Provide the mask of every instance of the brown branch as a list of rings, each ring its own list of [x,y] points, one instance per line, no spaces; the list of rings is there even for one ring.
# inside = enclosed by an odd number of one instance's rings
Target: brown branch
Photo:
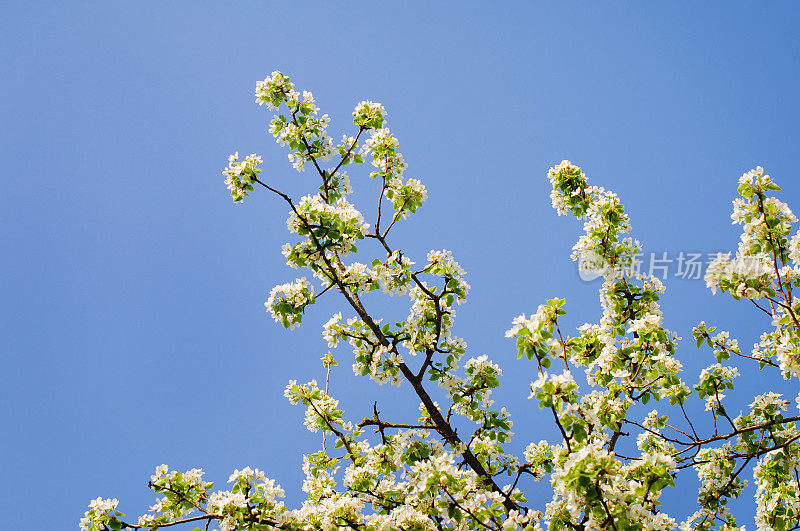
[[[159,527],[167,527],[187,523],[204,520],[210,521],[216,519],[221,519],[225,516],[218,514],[206,514],[173,521],[156,526]],[[139,529],[151,528],[153,526],[149,525],[141,526],[120,521],[122,528]],[[263,522],[269,525],[275,526],[279,525],[271,521]]]

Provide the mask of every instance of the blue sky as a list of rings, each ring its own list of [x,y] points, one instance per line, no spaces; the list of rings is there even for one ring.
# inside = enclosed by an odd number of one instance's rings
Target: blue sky
[[[264,469],[286,488],[291,506],[300,501],[301,452],[317,450],[318,438],[302,428],[302,412],[281,397],[287,380],[321,378],[319,357],[327,351],[319,328],[341,305],[333,296],[311,308],[303,328],[287,333],[267,317],[262,306],[271,287],[295,277],[284,265],[279,246],[287,240],[284,205],[260,192],[244,205],[232,205],[219,174],[232,151],[262,154],[266,176],[297,197],[316,188],[311,173],[296,174],[265,129],[271,114],[253,103],[253,84],[277,68],[292,76],[298,88],[312,90],[336,133],[346,132],[353,106],[364,98],[383,102],[412,176],[421,178],[430,191],[427,205],[397,232],[395,241],[421,260],[428,249],[450,248],[469,274],[471,300],[460,308],[456,332],[467,339],[471,355],[487,354],[507,372],[497,400],[507,402],[515,418],[518,445],[549,435],[534,404],[525,399],[534,368],[516,359],[513,344],[502,336],[513,318],[554,296],[565,297],[570,325],[599,320],[598,284],[582,282],[567,255],[581,228],[573,219],[558,218],[549,204],[546,170],[566,157],[584,168],[592,182],[618,191],[631,215],[635,234],[650,252],[709,252],[735,249],[738,233],[728,219],[738,175],[761,163],[783,188],[782,198],[799,209],[798,94],[800,50],[797,45],[798,8],[790,2],[554,3],[409,2],[380,6],[355,3],[169,2],[5,2],[0,23],[0,104],[3,192],[0,196],[0,349],[6,376],[0,400],[4,519],[8,529],[73,529],[91,497],[120,497],[122,510],[136,515],[153,502],[145,482],[160,462],[179,468],[203,467],[221,485],[233,469],[249,465]],[[748,346],[768,324],[750,308],[706,291],[703,281],[669,278],[663,304],[666,324],[686,338],[699,320],[718,323]],[[380,388],[352,376],[348,351],[340,350],[331,388],[355,422],[371,413],[372,402],[401,419],[413,418],[417,409],[406,389]],[[686,341],[679,353],[691,382],[712,357]],[[742,404],[766,387],[797,393],[797,383],[772,385],[756,374],[740,393]],[[671,502],[693,502],[692,488],[670,494]],[[356,185],[371,186],[366,176],[350,171]]]

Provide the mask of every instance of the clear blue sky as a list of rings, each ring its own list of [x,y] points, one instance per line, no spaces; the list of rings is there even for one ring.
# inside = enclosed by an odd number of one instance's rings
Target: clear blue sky
[[[221,487],[232,469],[249,465],[265,469],[287,489],[289,505],[299,502],[301,451],[315,451],[319,440],[302,428],[302,411],[281,398],[286,380],[320,378],[319,357],[327,351],[319,328],[341,305],[332,297],[311,308],[304,327],[289,334],[267,318],[262,305],[271,286],[293,279],[278,250],[286,240],[284,205],[261,193],[242,206],[229,201],[220,173],[231,151],[263,154],[265,174],[297,196],[313,189],[311,173],[296,175],[266,130],[270,114],[252,102],[254,83],[278,67],[293,77],[299,88],[313,90],[319,104],[333,119],[332,132],[344,131],[354,104],[365,98],[383,102],[413,176],[420,177],[430,190],[427,204],[395,237],[421,260],[426,249],[450,248],[469,273],[472,299],[460,308],[457,332],[469,341],[471,355],[488,354],[507,371],[498,399],[510,403],[519,444],[548,435],[534,403],[524,400],[534,368],[515,359],[513,344],[502,336],[513,317],[554,296],[566,297],[570,324],[599,320],[598,284],[581,282],[568,255],[581,227],[550,209],[546,169],[566,157],[585,168],[592,182],[618,191],[632,217],[635,235],[653,252],[710,252],[735,249],[738,234],[728,218],[738,175],[761,163],[784,188],[783,198],[800,211],[798,85],[800,81],[799,8],[791,2],[549,3],[447,3],[81,2],[4,2],[0,22],[0,162],[5,189],[0,195],[0,349],[5,374],[0,405],[3,527],[20,530],[73,529],[91,497],[119,497],[122,510],[136,515],[154,500],[145,484],[155,465],[202,466]],[[671,278],[663,302],[667,325],[686,338],[701,318],[722,324],[747,347],[766,324],[752,309],[707,292],[703,282]],[[332,388],[355,421],[370,413],[372,402],[406,420],[416,415],[416,401],[406,408],[407,389],[377,388],[352,376],[350,353],[341,349]],[[680,353],[690,383],[712,358],[686,341]],[[670,494],[671,501],[694,501],[692,488]]]

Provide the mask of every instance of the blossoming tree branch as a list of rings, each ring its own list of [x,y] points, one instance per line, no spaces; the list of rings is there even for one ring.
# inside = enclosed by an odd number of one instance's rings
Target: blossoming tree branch
[[[363,100],[352,113],[353,130],[335,143],[310,91],[297,92],[288,76],[275,72],[256,85],[256,102],[277,111],[269,129],[297,171],[311,170],[319,187],[304,198],[293,199],[262,174],[261,157],[232,155],[223,175],[234,202],[242,202],[258,189],[274,197],[288,209],[287,228],[293,239],[282,248],[288,265],[311,274],[273,288],[265,307],[283,327],[295,328],[318,297],[340,295],[345,307],[325,324],[322,335],[332,349],[347,343],[353,351],[355,373],[376,382],[410,386],[418,399],[403,419],[384,418],[376,408],[360,422],[348,418],[328,391],[328,384],[290,382],[284,394],[291,402],[305,406],[305,427],[324,436],[321,450],[302,456],[307,500],[297,509],[283,505],[283,490],[260,469],[235,470],[223,489],[205,480],[201,469],[180,471],[158,466],[148,485],[158,496],[150,511],[131,520],[118,510],[117,499],[94,499],[79,526],[84,530],[157,529],[184,525],[187,529],[254,530],[323,530],[698,529],[734,529],[754,515],[733,515],[729,502],[747,492],[755,496],[757,529],[800,529],[800,431],[787,399],[769,390],[771,378],[800,378],[800,306],[792,290],[800,284],[800,233],[790,234],[797,217],[775,195],[780,189],[760,167],[741,176],[732,219],[744,227],[736,255],[720,255],[707,270],[707,285],[746,303],[763,320],[765,331],[753,349],[742,349],[732,335],[702,322],[692,332],[698,348],[708,348],[710,365],[697,376],[685,375],[676,353],[678,335],[664,328],[658,302],[664,287],[658,278],[633,272],[629,266],[642,245],[628,236],[632,225],[617,194],[589,184],[583,170],[566,160],[548,171],[555,211],[586,220],[572,256],[585,268],[602,263],[601,320],[571,332],[562,328],[566,301],[552,298],[530,315],[517,316],[506,334],[534,376],[530,397],[561,434],[557,440],[530,441],[522,456],[508,452],[512,423],[508,410],[494,406],[492,391],[500,385],[501,369],[485,356],[470,357],[464,340],[452,334],[457,308],[470,292],[462,269],[449,251],[430,251],[426,257],[411,257],[392,244],[392,229],[419,209],[428,196],[421,181],[405,177],[406,164],[381,104]],[[754,396],[747,412],[736,415],[725,403],[734,388],[741,364],[757,364],[764,372],[764,393]],[[699,478],[696,512],[679,523],[661,503],[662,494],[689,473]],[[377,290],[410,298],[407,319],[389,323],[365,303],[364,294]],[[374,188],[377,212],[371,225],[348,199],[353,187],[346,170],[370,163],[369,179],[360,176],[357,185]],[[550,483],[553,497],[543,500],[525,496],[533,481]],[[692,419],[684,405],[696,398],[706,402],[703,416]],[[338,364],[330,352],[321,359],[328,374]]]

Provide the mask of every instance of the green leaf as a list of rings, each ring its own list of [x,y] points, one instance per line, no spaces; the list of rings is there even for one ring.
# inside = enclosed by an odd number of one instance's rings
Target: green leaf
[[[747,182],[740,184],[737,190],[742,197],[749,198],[753,196],[755,191],[751,184]]]

